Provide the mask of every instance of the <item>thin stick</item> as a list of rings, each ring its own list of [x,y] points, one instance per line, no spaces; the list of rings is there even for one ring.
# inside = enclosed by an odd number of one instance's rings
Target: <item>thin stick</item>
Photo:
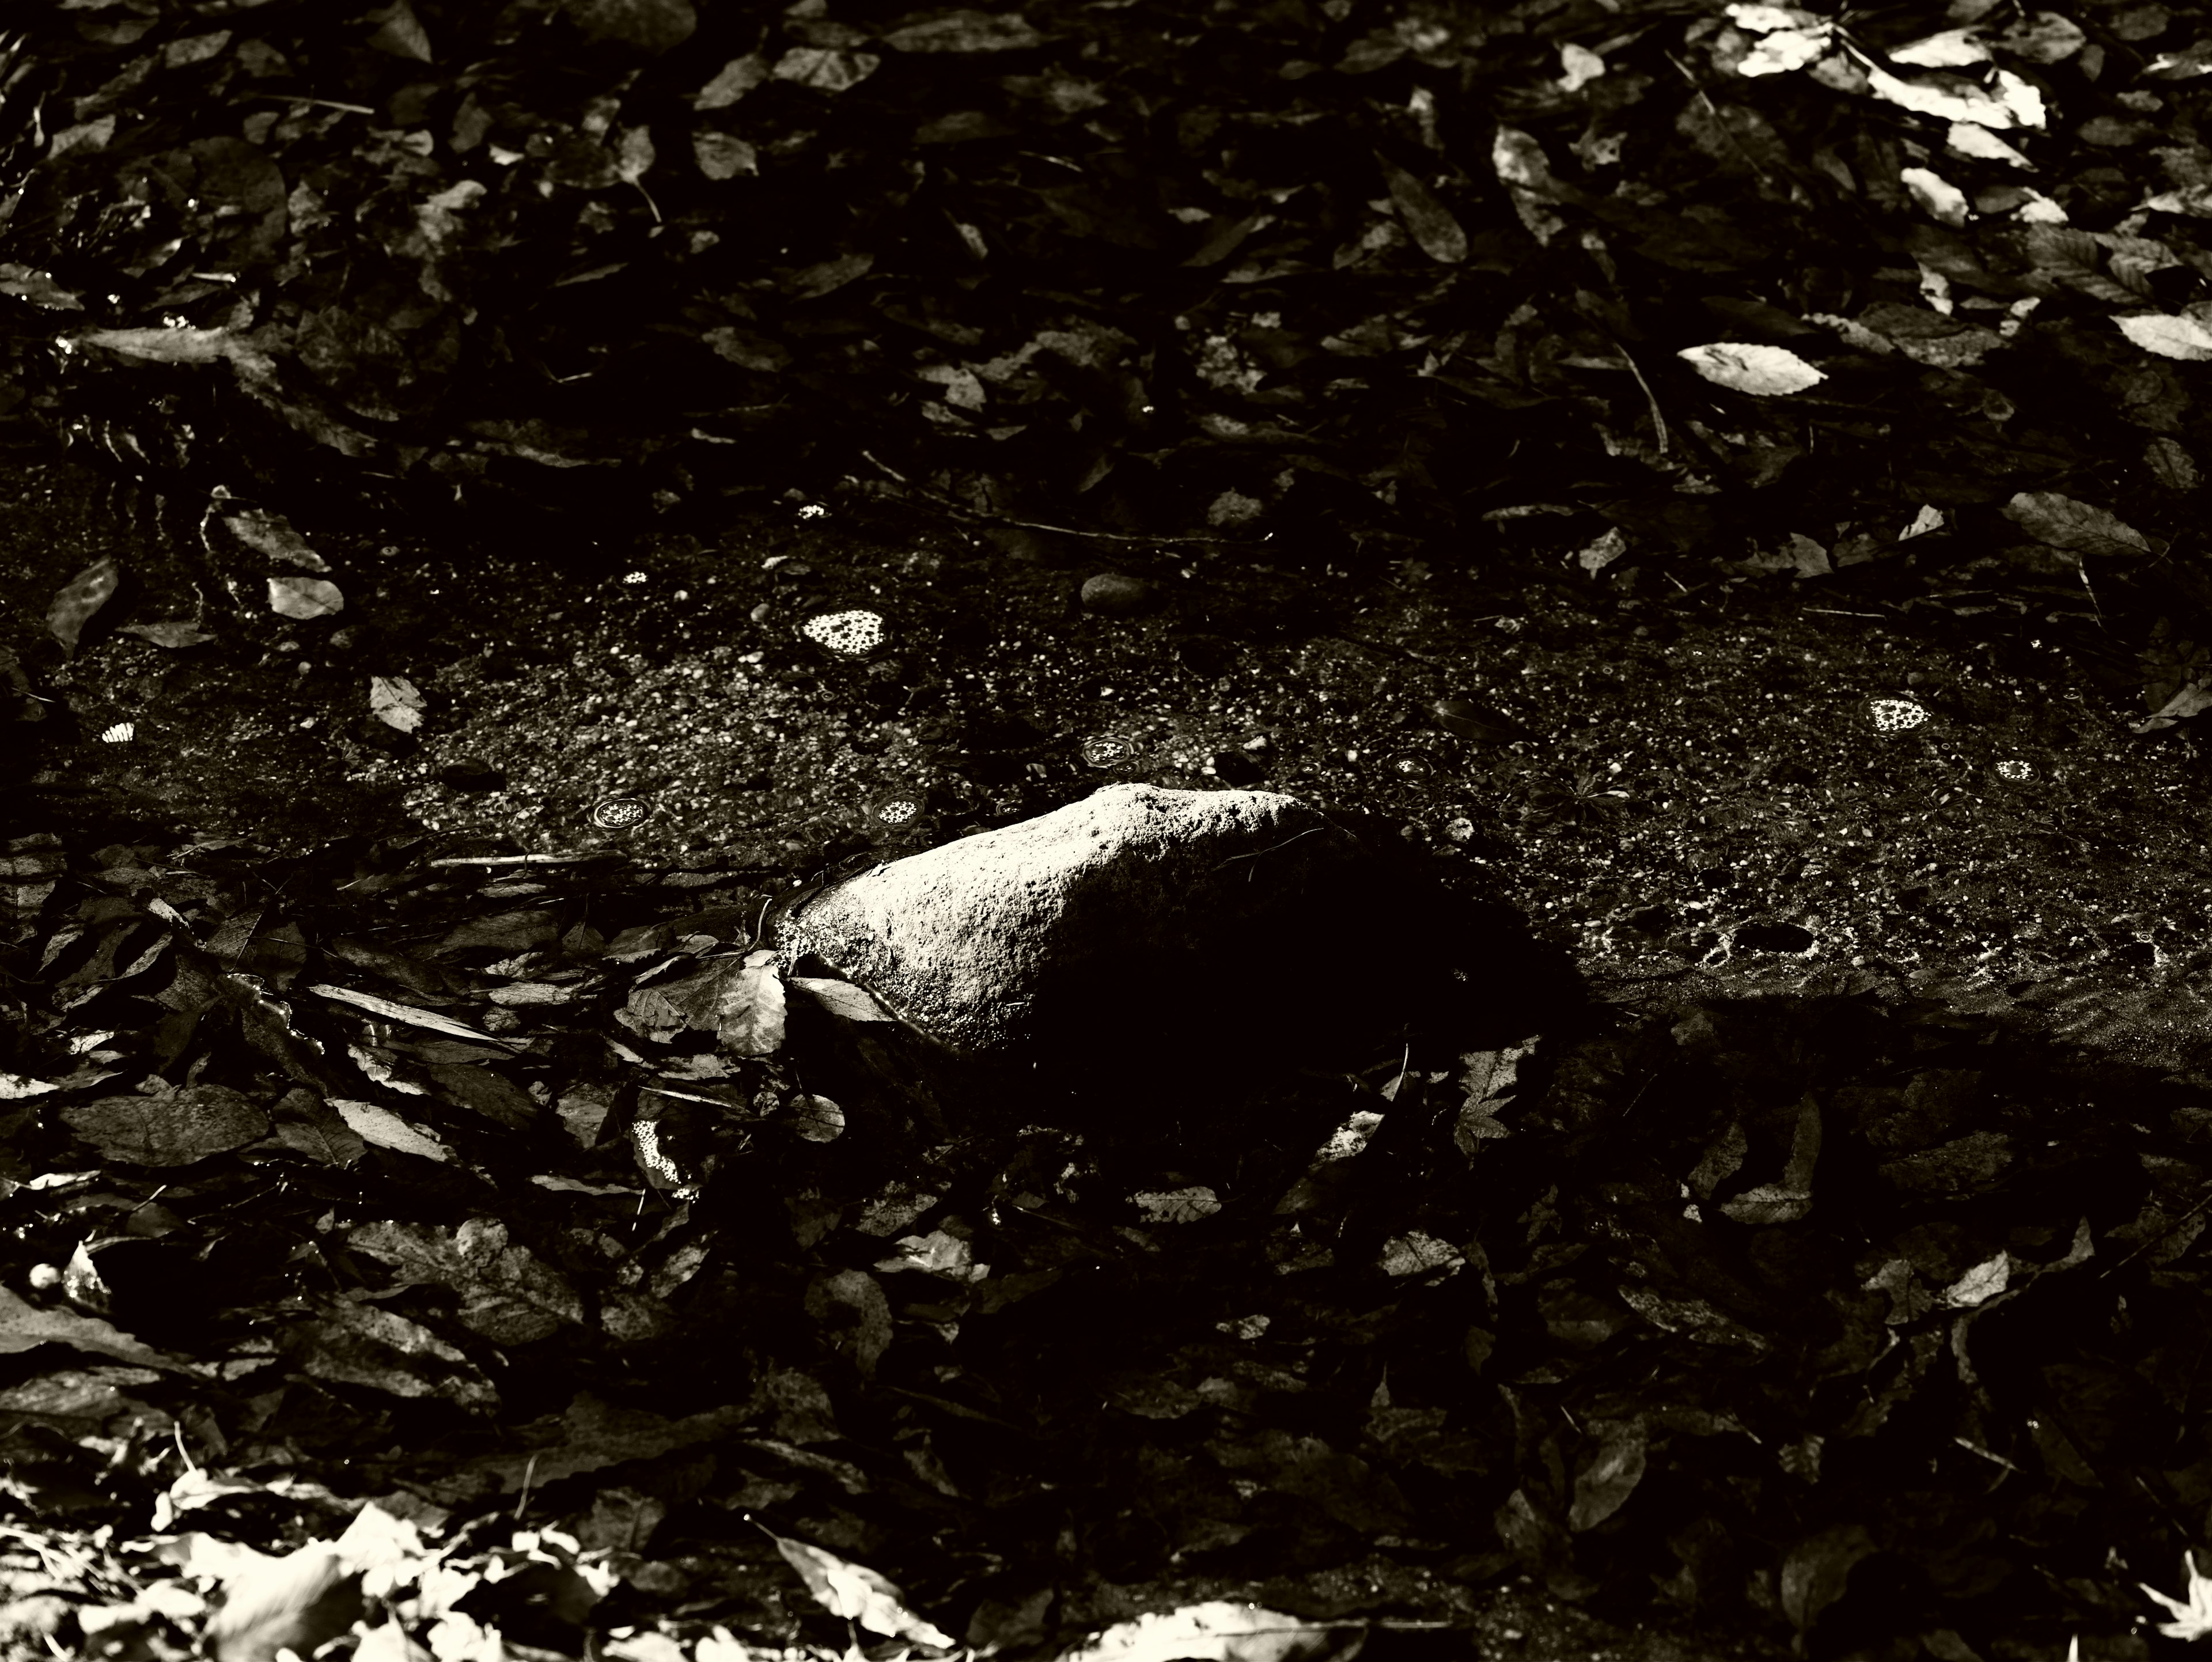
[[[528,854],[515,855],[459,856],[435,859],[426,863],[433,867],[538,865],[577,863],[607,859],[634,861],[636,857],[605,851],[596,853],[565,854]]]
[[[1259,545],[1233,538],[1115,533],[1037,522],[970,508],[951,497],[915,482],[865,449],[860,453],[868,461],[900,484],[941,505],[959,517],[1095,540],[1159,545],[1182,545],[1254,547]]]

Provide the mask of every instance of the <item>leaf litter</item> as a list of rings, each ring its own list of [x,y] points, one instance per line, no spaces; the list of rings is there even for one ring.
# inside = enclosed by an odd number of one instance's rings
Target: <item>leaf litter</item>
[[[785,1005],[739,907],[647,918],[612,887],[563,874],[527,910],[461,892],[401,849],[342,849],[294,867],[247,849],[119,844],[11,849],[5,1166],[15,1273],[0,1316],[17,1516],[50,1532],[43,1553],[10,1549],[10,1641],[179,1653],[222,1582],[217,1650],[320,1640],[375,1616],[358,1651],[518,1645],[610,1655],[845,1654],[871,1612],[905,1641],[1269,1656],[1265,1635],[1364,1633],[1394,1610],[1467,1625],[1465,1591],[1524,1578],[1553,1598],[1642,1622],[1689,1616],[1796,1641],[1802,1651],[1918,1646],[1937,1657],[2142,1654],[2147,1592],[2195,1636],[2205,1462],[2197,1458],[2206,1083],[2017,1044],[1996,1020],[1932,1001],[1881,1008],[1844,977],[1809,978],[1793,995],[1628,1011],[1497,1056],[1392,1056],[1313,1104],[1314,1135],[1260,1140],[1230,1163],[1176,1148],[1166,1110],[1131,1111],[1154,1149],[1038,1129],[953,1135],[872,1050],[859,989]],[[2203,355],[2186,315],[2157,310],[2196,253],[2186,231],[2201,187],[2170,146],[2130,152],[2127,115],[2071,154],[2124,175],[2154,155],[2173,176],[2142,182],[2148,225],[2062,227],[2008,174],[1968,198],[1878,143],[1814,152],[1795,124],[1867,100],[1954,123],[1944,168],[2042,145],[2044,82],[2074,94],[2084,42],[2040,16],[1997,36],[1862,43],[1844,25],[1753,7],[1689,40],[1476,40],[1322,10],[1234,25],[1290,105],[1224,149],[1218,109],[1178,111],[1177,141],[1235,188],[1216,210],[1185,210],[1200,269],[1236,286],[1199,309],[1186,344],[1018,307],[1004,292],[880,302],[896,258],[815,237],[749,298],[718,280],[733,321],[694,332],[715,367],[772,377],[836,332],[825,315],[921,328],[917,387],[808,382],[815,426],[855,426],[864,410],[1141,505],[1143,469],[1098,440],[1161,420],[1162,359],[1203,390],[1170,456],[1194,466],[1210,527],[1297,521],[1317,488],[1353,527],[1402,537],[1445,503],[1431,460],[1516,454],[1521,423],[1550,422],[1531,457],[1480,482],[1474,507],[1489,525],[1542,523],[1601,450],[1665,489],[1624,493],[1566,545],[1586,572],[1740,537],[1747,568],[1828,576],[1948,563],[1936,603],[1964,612],[2009,572],[2057,577],[2100,624],[2124,594],[2160,618],[2145,655],[2147,730],[2200,712],[2196,628],[2172,538],[2197,466],[2187,386],[2159,363]],[[688,232],[658,243],[708,255],[712,210],[688,216],[672,155],[617,105],[580,125],[523,76],[422,146],[397,118],[328,161],[442,186],[390,246],[429,301],[404,344],[364,323],[368,301],[325,307],[296,332],[228,319],[240,295],[184,267],[222,264],[282,287],[322,194],[283,178],[348,115],[380,112],[348,99],[279,99],[257,142],[216,141],[163,154],[199,185],[141,223],[84,216],[159,274],[189,236],[195,259],[100,307],[41,268],[5,269],[8,292],[55,312],[96,313],[75,344],[101,356],[227,376],[331,455],[447,467],[489,490],[506,464],[601,485],[602,446],[585,424],[499,417],[439,431],[423,413],[459,369],[447,280],[543,228],[523,217],[558,202],[540,248],[595,240],[611,213]],[[989,142],[1034,111],[1111,143],[1121,89],[1020,60],[1080,21],[960,14],[763,46],[687,82],[675,130],[709,185],[772,174],[786,157],[848,162],[834,113],[897,85],[908,63],[986,62],[1012,104],[927,111],[925,149]],[[42,199],[64,207],[134,175],[101,97],[113,53],[164,72],[276,66],[265,42],[94,16],[58,64],[81,123],[40,163]],[[1677,357],[1741,400],[1724,422],[1667,418],[1682,389],[1607,306],[1749,280],[1770,232],[1850,273],[1904,225],[1904,277],[1858,272],[1866,291],[1714,295],[1725,321]],[[1681,155],[1729,181],[1703,216],[1575,184],[1628,136],[1589,102],[1642,76],[1638,54],[1695,46]],[[969,259],[1144,248],[1162,240],[1087,151],[1079,184],[994,179],[1011,216],[956,195],[939,214]],[[1473,71],[1559,89],[1492,146],[1519,231],[1480,224],[1424,85],[1377,103],[1304,107],[1314,76]],[[1826,447],[1886,478],[1869,426],[1917,415],[1939,465],[1822,520],[1763,516],[1757,495],[1803,461],[1778,410],[1820,376],[1870,389],[1794,406]],[[2105,505],[2010,483],[2022,454],[2078,462],[2075,381],[2008,375],[1996,343],[2057,344],[2080,383],[2156,435],[2136,447],[2160,492]],[[1498,307],[1462,338],[1376,301],[1409,271],[1480,286],[1577,229],[1608,294]],[[456,17],[394,5],[367,40],[398,79],[473,58]],[[1323,191],[1271,186],[1281,136],[1334,119],[1374,170]],[[205,1574],[127,1526],[220,1525],[198,1563],[242,1562],[231,1536],[296,1544],[275,1576]],[[686,7],[568,8],[611,50],[670,51],[690,33]],[[2183,99],[2203,53],[2179,36],[2146,46],[2131,113]],[[82,572],[52,600],[51,632],[66,651],[115,600],[120,570]],[[546,189],[480,201],[440,144],[538,170]],[[592,250],[561,285],[596,297],[638,264]],[[1608,813],[1593,775],[1534,799],[1540,815]],[[270,599],[334,610],[338,586],[271,575]],[[1179,1611],[1150,1632],[1104,1589],[1139,1586]],[[1461,401],[1390,418],[1407,376]],[[1471,705],[1464,738],[1513,742],[1513,718]],[[1300,310],[1282,290],[1327,270],[1342,291]],[[756,143],[696,118],[769,108]],[[785,386],[737,384],[797,431]],[[279,358],[309,364],[333,399],[276,378]],[[1743,85],[1802,76],[1766,115]],[[726,449],[756,436],[741,418],[694,440]],[[2145,43],[2181,21],[2146,11],[2125,27]],[[274,529],[248,545],[312,570]],[[709,1525],[770,1513],[790,1534]],[[2175,1562],[2184,1601],[2141,1579]]]
[[[2196,1391],[2212,1107],[2187,1083],[2113,1080],[1940,1004],[1888,1009],[1811,978],[1798,995],[1644,1011],[1428,1066],[1409,1050],[1279,1109],[1312,1140],[1263,1139],[1234,1156],[1140,1114],[1136,1134],[939,1129],[909,1077],[866,1062],[888,1027],[862,998],[812,992],[798,1027],[742,901],[684,913],[579,867],[518,914],[398,846],[356,844],[284,861],[233,848],[112,848],[68,856],[13,949],[5,1190],[15,1267],[0,1320],[22,1447],[6,1493],[53,1531],[234,1508],[204,1490],[279,1464],[336,1487],[269,1495],[226,1525],[295,1567],[209,1633],[254,1635],[356,1610],[315,1531],[381,1513],[422,1533],[394,1562],[420,1591],[368,1598],[357,1618],[436,1647],[502,1631],[557,1650],[653,1631],[686,1656],[734,1643],[845,1647],[806,1611],[939,1651],[1026,1632],[1030,1647],[1123,1647],[1105,1585],[1177,1580],[1162,1611],[1219,1589],[1296,1623],[1172,1642],[1330,1647],[1390,1620],[1470,1625],[1479,1592],[1522,1579],[1596,1617],[1837,1645],[1886,1633],[2051,1656],[2075,1631],[2108,1648],[2138,1582],[2192,1541],[2174,1522],[2201,1474],[2172,1443]],[[67,1645],[98,1631],[175,1647],[225,1605],[161,1530],[123,1558],[171,1592],[119,1607],[64,1575],[46,1630]],[[1015,1498],[1092,1540],[1067,1559],[994,1519]],[[1044,1474],[1066,1458],[1152,1475],[1063,1494]],[[738,1514],[767,1523],[799,1602],[774,1594]],[[430,1594],[433,1562],[467,1579],[520,1578],[500,1596]],[[1363,1565],[1374,1592],[1326,1594],[1328,1564]]]

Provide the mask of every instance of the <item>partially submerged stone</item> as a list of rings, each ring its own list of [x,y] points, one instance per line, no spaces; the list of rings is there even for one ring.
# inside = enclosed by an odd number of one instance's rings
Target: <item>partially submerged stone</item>
[[[788,971],[810,956],[866,989],[910,1028],[957,1058],[1010,1064],[1092,1091],[1249,1070],[1255,1060],[1322,1066],[1391,1037],[1393,1020],[1432,1007],[1447,947],[1496,965],[1525,953],[1528,939],[1504,909],[1455,910],[1452,897],[1411,881],[1401,861],[1332,815],[1290,795],[1253,790],[1182,791],[1124,782],[1040,817],[876,867],[800,903],[775,933]],[[1462,1005],[1486,996],[1479,981],[1462,978],[1449,989]]]

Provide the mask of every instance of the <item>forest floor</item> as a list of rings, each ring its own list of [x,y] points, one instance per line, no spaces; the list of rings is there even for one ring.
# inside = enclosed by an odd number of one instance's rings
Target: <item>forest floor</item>
[[[2197,20],[2163,8],[1836,22],[1783,8],[1517,7],[1481,19],[1346,6],[1036,5],[1019,14],[694,13],[684,0],[390,7],[367,22],[277,0],[214,31],[194,7],[95,7],[3,39],[5,493],[5,1036],[0,1036],[0,1649],[153,1657],[576,1655],[723,1662],[741,1655],[1346,1656],[2132,1659],[2203,1631],[2212,1470],[2203,1402],[2212,1088],[2202,713],[2212,702],[2198,513],[2206,180]],[[1439,885],[1509,901],[1577,972],[1516,1031],[1204,1094],[1167,1077],[1107,1126],[972,1123],[836,978],[783,973],[765,934],[777,901],[845,871],[1048,810],[1117,780],[1281,789],[1384,829]],[[1345,977],[1395,978],[1352,915],[1314,920],[1316,1020]],[[1102,1048],[1142,1038],[1146,988],[1101,1014]],[[1473,979],[1500,941],[1447,943]]]

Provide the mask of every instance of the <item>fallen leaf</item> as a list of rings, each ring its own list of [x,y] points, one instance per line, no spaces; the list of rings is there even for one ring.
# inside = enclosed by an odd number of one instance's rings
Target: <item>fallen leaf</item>
[[[120,1095],[70,1105],[60,1111],[60,1117],[76,1135],[98,1148],[103,1158],[119,1163],[155,1167],[180,1166],[256,1142],[270,1135],[268,1115],[240,1093],[219,1085],[190,1086],[161,1096]]]
[[[1144,1221],[1150,1223],[1188,1223],[1210,1216],[1220,1211],[1220,1202],[1212,1188],[1195,1186],[1170,1191],[1146,1191],[1133,1194],[1132,1202],[1138,1208]]]
[[[326,573],[330,568],[283,514],[269,509],[244,509],[224,517],[223,523],[240,541],[264,556],[313,573]]]
[[[1600,1437],[1599,1444],[1584,1469],[1577,1476],[1568,1522],[1570,1529],[1578,1532],[1593,1528],[1619,1511],[1638,1485],[1647,1467],[1647,1438],[1642,1420],[1622,1422],[1590,1422],[1586,1429]]]
[[[1852,1524],[1832,1526],[1803,1541],[1788,1555],[1780,1576],[1780,1598],[1784,1613],[1802,1635],[1809,1632],[1823,1611],[1844,1596],[1849,1574],[1857,1563],[1878,1549],[1864,1525]]]
[[[1349,1662],[1364,1643],[1365,1624],[1316,1625],[1248,1603],[1215,1601],[1144,1616],[1103,1630],[1087,1644],[1068,1652],[1061,1662]]]
[[[183,1371],[191,1365],[145,1345],[104,1320],[65,1309],[44,1310],[29,1303],[8,1288],[0,1286],[0,1355],[21,1353],[47,1344],[62,1345],[138,1366]]]
[[[826,1610],[872,1632],[945,1649],[954,1648],[956,1641],[905,1607],[901,1589],[873,1569],[847,1561],[827,1550],[758,1526],[773,1540],[781,1554],[801,1576],[809,1591]]]
[[[368,1144],[444,1163],[455,1163],[456,1156],[450,1148],[380,1105],[362,1101],[335,1099],[329,1105],[340,1115],[348,1128]]]
[[[825,1142],[836,1140],[844,1131],[846,1122],[843,1110],[833,1099],[817,1094],[801,1094],[793,1098],[788,1114],[799,1135],[810,1141]]]
[[[322,578],[275,576],[267,579],[270,609],[282,615],[299,619],[307,619],[336,613],[343,608],[343,596],[337,586]]]
[[[2212,1578],[2203,1577],[2194,1565],[2193,1551],[2185,1551],[2184,1561],[2188,1580],[2186,1602],[2176,1599],[2140,1583],[2142,1591],[2170,1610],[2178,1620],[2159,1625],[2159,1632],[2171,1638],[2193,1640],[2212,1633]]]
[[[1456,265],[1465,262],[1470,251],[1467,235],[1459,221],[1418,177],[1378,157],[1394,205],[1416,245],[1431,259],[1440,264]]]
[[[84,628],[114,595],[120,585],[123,568],[113,557],[106,557],[82,569],[56,594],[47,611],[48,628],[69,654],[73,656]]]
[[[807,993],[830,1012],[848,1021],[884,1022],[896,1020],[868,991],[848,981],[827,977],[793,977],[788,983]]]
[[[123,625],[120,632],[131,634],[167,649],[179,649],[213,641],[216,636],[201,629],[197,624],[188,620],[161,620],[148,624]]]

